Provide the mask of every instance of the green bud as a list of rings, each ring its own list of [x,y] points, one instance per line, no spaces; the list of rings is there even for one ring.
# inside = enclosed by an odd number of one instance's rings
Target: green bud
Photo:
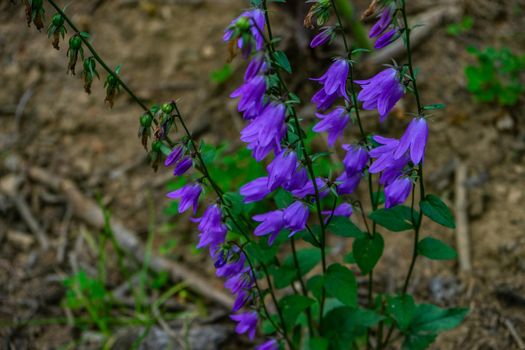
[[[152,150],[155,152],[160,152],[162,148],[163,145],[161,141],[157,141],[155,142],[154,142],[152,146]]]
[[[241,32],[246,31],[250,28],[250,19],[246,17],[241,17],[237,20],[236,25],[237,27]]]
[[[170,103],[164,103],[162,106],[162,111],[166,114],[170,114],[173,110],[173,105]]]
[[[63,26],[64,24],[64,18],[58,13],[53,16],[52,21],[53,26],[54,26],[58,28]]]
[[[141,126],[145,128],[149,128],[151,126],[152,122],[152,118],[149,114],[145,114],[140,117],[140,122]]]
[[[69,41],[69,45],[71,49],[76,50],[80,49],[82,44],[82,40],[77,36],[72,36]]]

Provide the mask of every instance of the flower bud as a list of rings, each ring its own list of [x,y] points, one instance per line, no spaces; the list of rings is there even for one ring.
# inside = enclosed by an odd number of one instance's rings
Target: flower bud
[[[64,25],[64,20],[63,16],[58,13],[54,15],[52,19],[52,25],[56,27],[62,27],[60,26]]]
[[[155,141],[152,145],[152,150],[155,152],[160,152],[162,148],[162,144],[163,145],[161,141]]]
[[[238,29],[242,32],[247,31],[250,27],[250,19],[247,17],[240,17],[235,24]]]
[[[170,103],[164,103],[162,106],[162,111],[166,114],[170,114],[172,112],[174,108],[172,104]]]
[[[80,37],[76,35],[72,37],[71,37],[69,41],[69,43],[70,49],[75,50],[79,50],[82,44],[82,41]]]
[[[140,118],[140,125],[145,128],[149,128],[151,126],[152,122],[152,118],[150,114],[143,114]]]

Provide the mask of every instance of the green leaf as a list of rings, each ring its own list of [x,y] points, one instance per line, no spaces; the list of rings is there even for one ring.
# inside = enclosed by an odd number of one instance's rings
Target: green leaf
[[[438,110],[443,109],[447,106],[444,105],[446,104],[440,103],[436,104],[433,104],[424,106],[423,109],[426,110]]]
[[[384,208],[376,210],[369,214],[369,218],[378,224],[386,228],[391,231],[395,232],[399,232],[412,229],[413,228],[412,221],[412,211],[410,207],[399,205],[388,209]],[[414,210],[414,219],[418,220],[417,219],[418,215],[417,211]]]
[[[455,250],[450,246],[438,239],[430,237],[426,237],[418,242],[418,250],[419,254],[433,260],[452,260],[456,258],[457,254]]]
[[[389,313],[396,322],[398,327],[402,332],[406,331],[409,327],[415,314],[416,306],[413,297],[409,295],[400,295],[395,297],[391,297],[387,299],[388,302],[387,309]]]
[[[450,330],[458,326],[463,320],[468,313],[468,309],[462,308],[443,309],[437,306],[430,304],[421,304],[417,306],[416,313],[411,325],[411,330],[413,333],[428,332],[436,333],[440,331]]]
[[[289,329],[293,328],[300,313],[316,302],[312,299],[301,295],[289,295],[282,298],[279,302],[279,306],[283,314],[284,322],[288,330]]]
[[[292,69],[288,59],[286,55],[283,51],[275,51],[273,55],[276,62],[278,66],[287,72],[291,74],[292,73]]]
[[[297,272],[292,253],[285,258],[282,266],[271,269],[275,286],[278,289],[285,288],[297,279]],[[297,250],[297,258],[301,276],[305,275],[313,269],[321,260],[321,254],[318,248],[308,248],[308,249]]]
[[[317,300],[321,300],[322,298],[322,292],[324,283],[324,279],[322,275],[315,275],[308,280],[306,284],[307,289],[312,293]]]
[[[327,313],[323,319],[322,334],[330,341],[329,350],[348,350],[351,343],[357,338],[366,334],[366,330],[376,324],[384,318],[376,313],[370,310],[352,308],[348,307],[339,307],[333,309]]]
[[[453,215],[450,210],[444,202],[438,197],[434,195],[430,194],[426,196],[424,200],[420,202],[420,207],[424,215],[425,215],[437,223],[450,228],[455,228],[455,224]]]
[[[353,244],[353,248],[352,250],[354,258],[357,264],[361,270],[363,274],[368,274],[375,266],[379,260],[383,252],[384,246],[384,241],[382,237],[378,232],[373,237],[367,236],[355,240]]]
[[[224,65],[224,66],[218,69],[214,70],[210,73],[210,79],[213,83],[217,84],[221,84],[225,82],[232,76],[233,72],[231,65],[227,64]]]
[[[309,338],[307,341],[307,345],[305,348],[309,350],[327,350],[329,345],[329,343],[327,339],[318,337],[313,337],[315,338]]]
[[[410,334],[406,336],[402,345],[402,350],[423,350],[428,348],[430,344],[434,342],[437,336],[436,334]]]
[[[325,279],[324,283],[326,291],[345,305],[355,307],[357,306],[357,283],[353,272],[347,268],[339,264],[335,263],[328,267],[325,275]]]
[[[340,216],[333,216],[327,228],[329,231],[338,236],[345,237],[351,237],[360,238],[365,236],[365,233],[358,228],[349,218]]]

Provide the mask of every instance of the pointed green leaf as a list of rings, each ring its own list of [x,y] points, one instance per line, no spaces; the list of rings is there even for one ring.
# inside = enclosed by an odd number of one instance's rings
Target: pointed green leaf
[[[384,246],[384,241],[382,237],[378,232],[373,237],[367,236],[355,240],[353,244],[353,248],[352,250],[354,258],[357,264],[360,268],[363,274],[368,274],[375,266],[379,260],[383,252]]]
[[[325,278],[324,284],[326,289],[329,294],[336,298],[344,304],[353,307],[357,306],[357,283],[353,272],[347,268],[339,264],[335,263],[328,267],[324,278]]]
[[[452,260],[456,258],[457,254],[455,250],[450,246],[438,239],[430,237],[426,237],[419,242],[418,243],[418,250],[419,254],[433,260]]]
[[[438,197],[431,194],[426,196],[424,200],[420,204],[421,209],[424,215],[425,215],[437,223],[450,228],[455,228],[455,223],[453,215],[450,210],[444,202]]]

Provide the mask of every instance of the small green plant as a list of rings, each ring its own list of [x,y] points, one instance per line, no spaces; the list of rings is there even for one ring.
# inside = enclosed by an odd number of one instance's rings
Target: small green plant
[[[507,48],[499,50],[489,47],[482,51],[474,47],[470,47],[466,50],[477,59],[477,65],[470,65],[465,69],[465,73],[467,80],[467,88],[475,97],[477,101],[484,102],[496,102],[502,106],[512,106],[516,104],[520,96],[524,90],[520,77],[523,73],[525,69],[525,55],[518,56],[514,54]]]
[[[469,16],[464,16],[459,22],[453,23],[447,26],[446,30],[448,35],[454,36],[458,36],[467,32],[471,30],[474,24],[474,20],[473,17]]]

